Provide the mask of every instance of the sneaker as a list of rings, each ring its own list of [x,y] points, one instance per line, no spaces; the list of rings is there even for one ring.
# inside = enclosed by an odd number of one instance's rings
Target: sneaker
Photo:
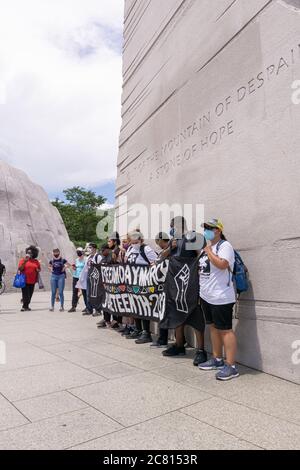
[[[162,355],[165,356],[170,357],[179,356],[183,356],[186,354],[185,347],[179,347],[175,344],[174,344],[168,348],[168,349],[162,352]]]
[[[88,312],[87,308],[86,308],[82,310],[82,313],[87,313]]]
[[[88,315],[92,315],[92,312],[90,312],[87,310],[83,312],[82,315],[84,316]]]
[[[165,348],[169,345],[167,343],[163,343],[159,340],[158,340],[154,342],[149,346],[152,348]]]
[[[143,344],[150,343],[152,342],[152,338],[150,332],[144,331],[143,331],[139,338],[134,342],[137,344]]]
[[[62,312],[64,312],[64,310],[65,312],[64,307],[60,307],[59,311]]]
[[[216,374],[216,379],[219,380],[226,381],[239,377],[239,373],[236,367],[235,366],[231,366],[227,364],[225,364],[221,370]]]
[[[206,362],[207,360],[207,352],[204,350],[198,349],[197,351],[196,349],[195,358],[194,356],[193,364],[194,366],[198,366],[198,365]]]
[[[203,363],[201,363],[198,365],[199,369],[204,370],[214,370],[221,369],[223,366],[224,368],[224,363],[223,359],[219,360],[215,358],[211,358],[211,359]]]
[[[128,337],[133,331],[134,330],[130,327],[126,326],[126,328],[124,330],[121,334],[121,336],[126,337]]]
[[[119,327],[116,331],[119,333],[124,333],[127,327],[128,326],[121,324],[123,325],[119,325]]]
[[[96,311],[92,313],[93,318],[94,317],[101,316],[101,312],[97,311]]]
[[[104,321],[106,320],[101,320],[101,321],[97,323],[97,328],[106,328],[107,326],[106,322]]]
[[[141,336],[142,332],[143,331],[135,330],[137,329],[133,330],[127,337],[126,335],[126,339],[137,339]]]
[[[52,306],[50,309],[49,307],[49,312],[54,312],[54,308]]]
[[[68,313],[72,313],[76,312],[76,308],[74,307],[72,307],[69,311],[68,309]]]

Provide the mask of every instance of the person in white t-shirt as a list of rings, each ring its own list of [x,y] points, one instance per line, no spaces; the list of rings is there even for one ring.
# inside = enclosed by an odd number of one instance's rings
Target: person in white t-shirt
[[[215,377],[219,380],[229,380],[239,376],[235,361],[237,346],[236,336],[232,328],[233,309],[236,301],[236,296],[232,278],[235,260],[235,255],[233,247],[226,239],[223,233],[224,227],[221,221],[217,219],[212,219],[204,225],[204,235],[208,245],[203,249],[199,260],[200,282],[200,302],[207,323],[210,327],[213,357],[209,360],[199,365],[200,370],[219,370]],[[226,363],[224,362],[222,353],[224,348],[226,359]]]
[[[158,256],[154,250],[149,246],[144,243],[143,236],[140,231],[136,231],[129,234],[130,245],[126,252],[125,259],[125,263],[133,265],[140,265],[145,266],[150,265],[157,260]],[[135,322],[136,329],[125,338],[128,339],[135,339],[135,344],[141,344],[152,343],[152,338],[150,330],[150,320],[141,320],[137,318]]]

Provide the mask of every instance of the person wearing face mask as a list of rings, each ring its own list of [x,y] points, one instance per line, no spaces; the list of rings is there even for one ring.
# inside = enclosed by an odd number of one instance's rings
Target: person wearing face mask
[[[171,238],[169,250],[165,250],[165,254],[171,257],[174,256],[181,258],[197,258],[200,254],[200,250],[203,246],[203,237],[193,231],[188,231],[185,218],[181,216],[178,216],[171,220],[170,226],[171,226],[170,234]],[[162,352],[163,356],[170,357],[179,356],[183,356],[186,354],[185,343],[185,323],[176,328],[175,331],[176,342],[169,347],[169,348]],[[197,366],[201,363],[207,360],[207,353],[204,347],[204,337],[205,325],[201,318],[198,328],[194,328],[197,346],[193,362],[194,366]],[[191,248],[189,245],[192,243]]]
[[[115,232],[109,237],[108,242],[108,247],[110,251],[111,255],[111,262],[114,264],[121,262],[120,256],[121,254],[121,247],[120,249],[121,242],[120,237],[118,232]],[[122,324],[122,316],[113,316],[113,320],[111,324],[111,328],[116,330],[119,331],[119,329]]]
[[[79,247],[77,249],[77,258],[72,266],[73,274],[73,289],[72,304],[72,308],[68,311],[71,313],[76,312],[77,304],[78,306],[79,296],[79,289],[80,288],[76,287],[80,278],[83,268],[84,270],[85,263],[84,252],[83,248]]]
[[[86,277],[86,288],[87,306],[86,310],[83,311],[83,315],[90,315],[97,316],[101,313],[96,310],[94,314],[94,309],[90,303],[89,300],[89,295],[90,285],[88,277],[88,273],[93,264],[97,264],[97,265],[101,263],[102,257],[98,252],[97,249],[97,245],[94,243],[89,243],[87,250],[88,254],[83,272]]]
[[[53,259],[49,261],[49,269],[51,273],[51,304],[50,311],[53,312],[54,310],[56,294],[57,288],[59,292],[60,304],[60,312],[64,312],[64,293],[66,274],[66,270],[68,263],[66,259],[62,258],[59,249],[53,249]]]
[[[138,231],[130,233],[130,246],[127,251],[125,258],[125,262],[132,265],[136,265],[145,266],[150,265],[157,260],[157,255],[155,251],[148,245],[144,244],[143,235]],[[135,343],[138,344],[152,343],[152,339],[150,331],[150,320],[145,320],[135,319],[135,330],[130,333],[125,339],[136,339]]]
[[[41,270],[41,266],[39,261],[37,259],[39,251],[35,246],[31,246],[26,249],[26,253],[24,258],[19,261],[18,269],[19,273],[25,274],[26,280],[26,286],[22,290],[22,301],[23,305],[20,311],[31,311],[30,306],[31,301],[34,291],[35,285],[38,281],[38,274]]]
[[[236,336],[232,327],[233,310],[236,300],[236,296],[233,284],[232,273],[234,268],[235,258],[234,250],[232,246],[226,239],[223,233],[224,227],[221,221],[217,219],[212,219],[204,224],[204,235],[207,241],[207,245],[202,251],[199,262],[200,274],[200,300],[202,309],[207,323],[210,327],[210,332],[212,347],[212,359],[198,365],[201,370],[218,370],[215,379],[225,381],[238,377],[239,373],[235,361],[237,346]],[[226,364],[223,359],[223,347],[225,352]]]
[[[126,337],[133,333],[134,329],[134,318],[132,317],[123,317],[122,320],[122,324],[117,330],[122,336]],[[128,233],[125,238],[122,239],[119,256],[118,262],[122,264],[126,263],[125,262],[126,254],[130,246],[130,237]]]

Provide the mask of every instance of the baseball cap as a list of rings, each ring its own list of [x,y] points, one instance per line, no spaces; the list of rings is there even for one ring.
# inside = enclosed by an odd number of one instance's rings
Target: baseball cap
[[[223,232],[224,228],[224,226],[221,220],[219,219],[210,219],[209,221],[202,224],[201,226],[205,228],[217,228]]]

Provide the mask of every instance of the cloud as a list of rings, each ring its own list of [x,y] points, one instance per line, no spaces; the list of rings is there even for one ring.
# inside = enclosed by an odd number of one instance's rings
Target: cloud
[[[121,121],[120,112],[122,79],[121,75],[122,63],[121,52],[122,42],[123,0],[0,0],[0,141],[0,157],[26,171],[29,176],[52,193],[73,185],[96,187],[115,177],[118,146],[118,137]]]

